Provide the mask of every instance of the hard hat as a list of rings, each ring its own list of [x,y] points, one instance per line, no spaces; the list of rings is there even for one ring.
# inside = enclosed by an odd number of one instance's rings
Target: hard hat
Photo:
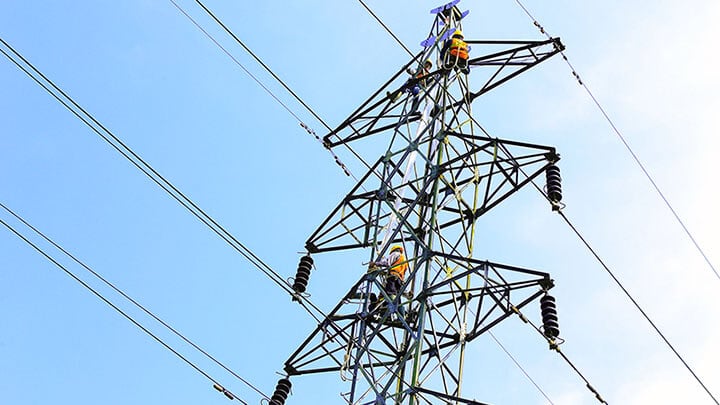
[[[459,29],[455,29],[457,30],[453,33],[453,37],[459,36],[460,37],[464,37],[464,36],[461,30]]]
[[[397,245],[393,246],[390,250],[390,252],[392,252],[397,250],[404,251],[403,247],[400,245]]]
[[[433,63],[431,59],[427,59],[426,61],[425,59],[424,65],[430,64],[432,67]]]

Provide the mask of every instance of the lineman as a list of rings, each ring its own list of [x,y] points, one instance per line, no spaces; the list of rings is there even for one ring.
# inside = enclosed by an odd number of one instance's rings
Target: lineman
[[[398,89],[392,92],[387,92],[386,95],[392,102],[396,101],[403,92],[407,92],[417,97],[421,90],[421,88],[425,88],[427,84],[427,77],[432,68],[433,64],[431,59],[427,59],[423,64],[423,66],[415,70],[409,68],[405,71],[412,76]]]
[[[469,48],[464,39],[463,33],[459,29],[455,31],[450,40],[446,41],[441,52],[441,57],[444,61],[444,67],[447,69],[453,68],[460,69],[463,73],[468,74],[469,72],[469,68],[467,63],[469,55]]]
[[[390,296],[396,296],[399,292],[403,283],[405,274],[409,266],[406,258],[404,254],[404,248],[400,245],[394,245],[391,249],[389,254],[378,261],[369,263],[371,267],[387,267],[387,272],[385,284],[385,291]]]

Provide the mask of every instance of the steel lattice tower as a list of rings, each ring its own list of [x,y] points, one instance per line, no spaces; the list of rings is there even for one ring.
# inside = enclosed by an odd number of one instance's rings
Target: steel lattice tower
[[[466,14],[456,7],[459,0],[433,10],[434,19],[428,38],[421,44],[425,47],[332,132],[323,138],[327,148],[350,147],[355,141],[390,142],[386,152],[370,165],[363,177],[306,241],[307,254],[358,249],[367,250],[371,262],[389,253],[391,243],[403,245],[409,266],[400,295],[390,296],[384,289],[384,272],[362,270],[362,276],[284,364],[288,377],[317,373],[338,372],[349,382],[349,392],[343,396],[348,404],[478,404],[482,402],[462,398],[462,384],[466,345],[525,305],[544,295],[554,284],[547,273],[474,258],[476,219],[553,166],[558,159],[555,148],[489,137],[472,116],[471,101],[565,49],[558,38],[542,41],[465,41],[471,46],[469,75],[442,61],[441,47],[456,29],[462,29],[462,19]],[[404,83],[406,69],[420,66],[428,58],[435,67],[418,95],[402,92],[398,98],[392,96]],[[270,404],[283,404],[289,390],[289,380],[282,379]],[[301,262],[308,274],[312,261],[307,255]],[[308,278],[304,277],[296,291],[303,292]],[[470,87],[470,79],[483,84],[477,89]],[[551,203],[558,204],[559,196],[550,195]]]

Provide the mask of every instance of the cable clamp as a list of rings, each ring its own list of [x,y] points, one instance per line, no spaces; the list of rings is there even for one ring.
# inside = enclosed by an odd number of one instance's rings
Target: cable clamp
[[[573,75],[577,80],[580,85],[583,85],[583,83],[578,73],[574,70],[572,72]]]
[[[302,128],[306,130],[310,135],[314,136],[316,140],[322,144],[325,148],[329,150],[335,161],[338,166],[342,169],[346,176],[351,177],[352,175],[349,170],[345,165],[333,151],[328,147],[327,143],[322,140],[316,133],[315,131],[306,124],[301,121],[299,123]]]
[[[513,305],[510,306],[510,307],[513,312],[519,316],[521,320],[525,323],[529,323],[529,321],[518,309],[518,308]]]
[[[600,403],[607,404],[605,400],[604,400],[596,389],[589,383],[587,383],[586,386],[595,396],[596,398]]]
[[[533,24],[539,29],[542,34],[546,34],[546,33],[543,27],[535,20],[534,22],[533,20]]]
[[[213,388],[217,390],[219,392],[225,395],[228,399],[232,400],[236,399],[235,398],[234,394],[233,394],[220,385],[216,383],[214,383],[213,386]]]

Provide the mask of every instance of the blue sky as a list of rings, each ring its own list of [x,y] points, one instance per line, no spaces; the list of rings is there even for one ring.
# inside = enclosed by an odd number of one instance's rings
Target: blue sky
[[[280,274],[292,277],[305,240],[353,185],[323,148],[293,118],[168,1],[35,2],[7,0],[0,3],[0,36]],[[0,201],[256,386],[271,395],[284,361],[314,327],[313,320],[261,273],[157,187],[4,57],[0,63]],[[475,116],[492,135],[557,147],[568,216],[716,396],[720,394],[720,306],[717,299],[720,284],[563,61],[557,57],[475,101]],[[716,76],[719,5],[709,0],[644,4],[526,0],[525,4],[552,35],[561,37],[572,64],[602,104],[713,262],[720,260],[720,197],[715,184],[720,79]],[[225,403],[208,380],[127,321],[4,228],[0,233],[0,391],[7,404],[74,403]],[[610,404],[713,403],[570,230],[534,190],[526,188],[480,219],[477,257],[547,271],[555,278],[563,350]],[[331,126],[338,124],[408,60],[406,54],[358,2],[260,3],[206,1],[207,5]],[[512,317],[493,332],[556,404],[597,404],[569,367],[527,325]],[[480,401],[499,404],[542,404],[547,402],[488,335],[470,345],[465,391]],[[515,1],[489,2],[462,0],[461,7],[472,11],[463,29],[471,39],[542,39],[541,35]],[[43,243],[48,252],[248,403],[260,403],[256,393],[176,338]],[[363,271],[362,258],[318,254],[309,289],[314,303],[328,311]],[[366,2],[414,52],[428,31],[435,1]],[[275,82],[191,0],[177,2],[320,135],[325,129]],[[289,404],[341,403],[338,394],[350,390],[337,375],[296,378]],[[40,243],[5,212],[0,217]],[[359,175],[360,169],[346,152],[340,156]],[[537,321],[540,315],[528,308],[527,315]]]

